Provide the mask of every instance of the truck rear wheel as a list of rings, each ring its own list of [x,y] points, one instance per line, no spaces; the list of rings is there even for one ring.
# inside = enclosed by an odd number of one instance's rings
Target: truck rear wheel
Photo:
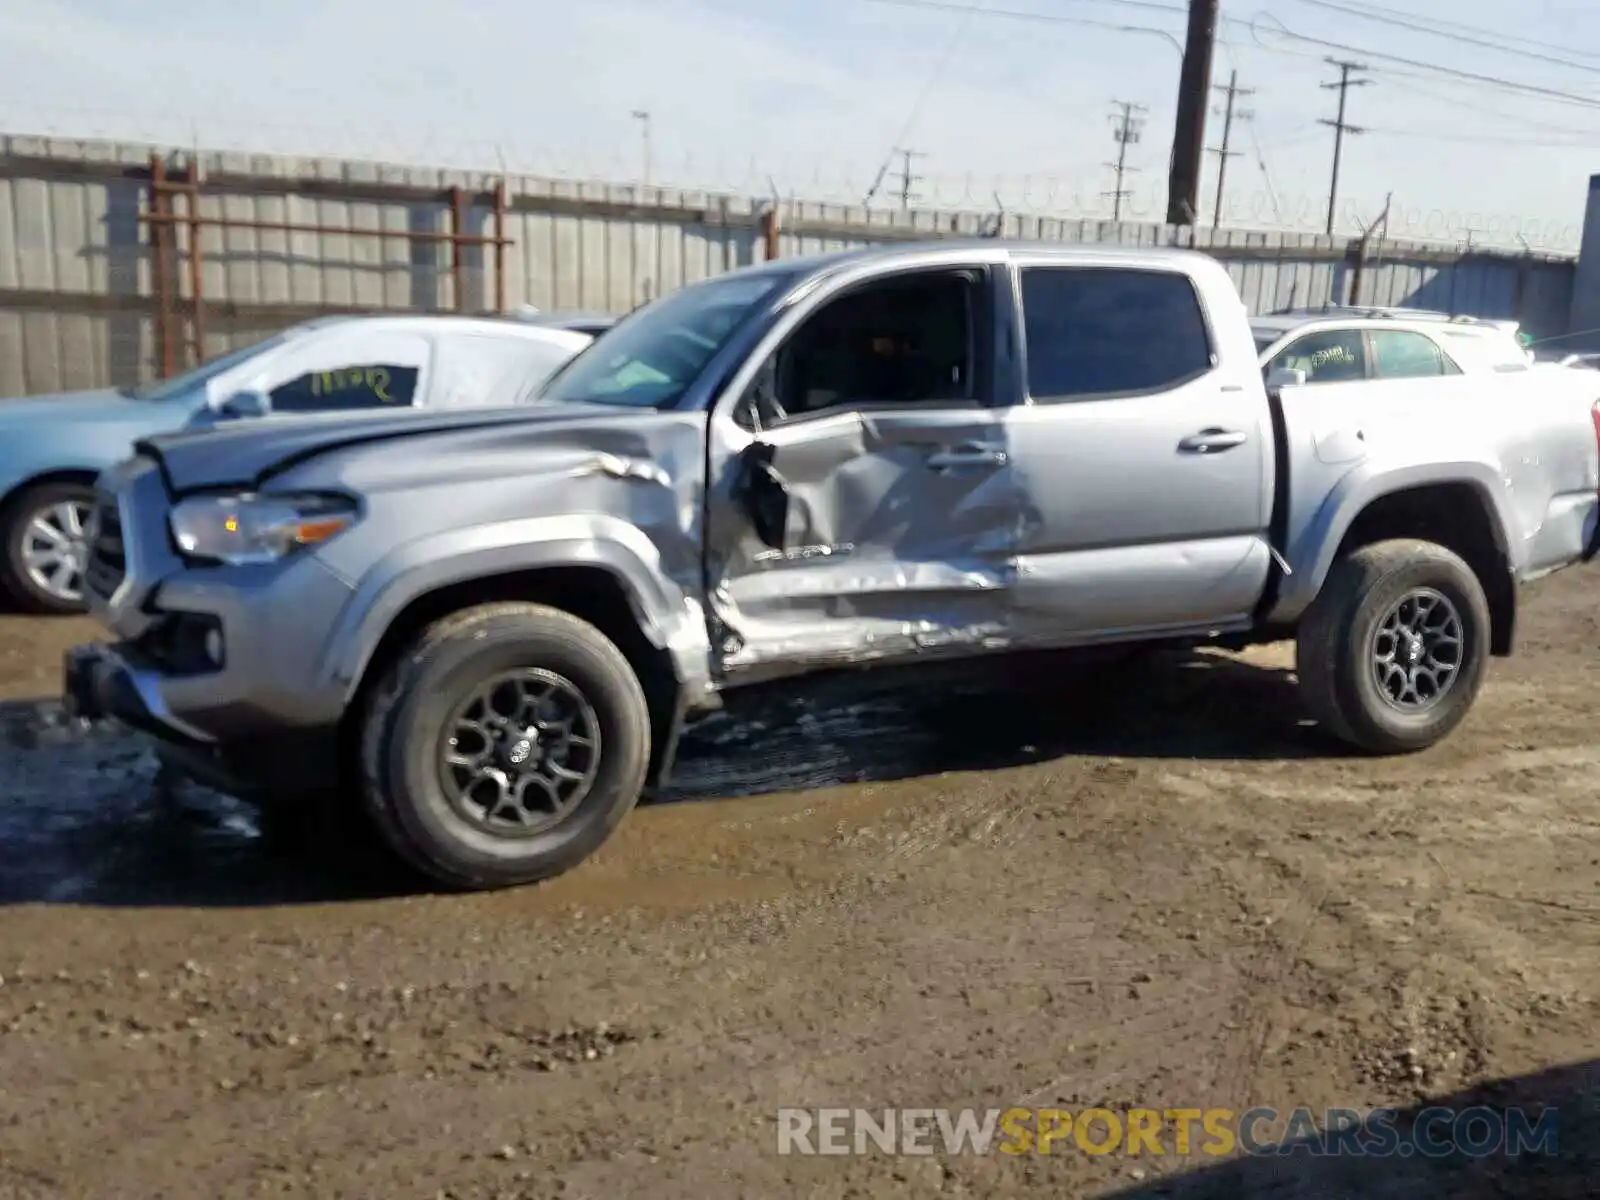
[[[651,743],[649,710],[638,679],[621,651],[596,628],[563,611],[527,603],[496,603],[456,613],[428,629],[389,669],[374,692],[362,728],[363,793],[368,809],[393,850],[436,883],[458,889],[485,889],[529,883],[561,874],[594,853],[636,802],[645,781]]]
[[[1441,741],[1465,718],[1480,691],[1486,671],[1491,619],[1483,588],[1470,567],[1449,549],[1427,542],[1402,538],[1362,547],[1336,563],[1300,627],[1297,643],[1297,666],[1301,691],[1311,716],[1334,737],[1371,753],[1392,754],[1418,751]]]

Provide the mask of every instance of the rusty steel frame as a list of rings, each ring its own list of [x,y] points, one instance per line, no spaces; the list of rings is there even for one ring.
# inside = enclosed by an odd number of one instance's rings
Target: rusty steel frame
[[[138,219],[150,229],[152,290],[154,294],[157,367],[161,378],[169,378],[178,371],[176,346],[186,309],[190,362],[195,365],[204,360],[205,318],[203,228],[361,237],[450,245],[454,311],[465,311],[466,269],[464,246],[492,246],[495,283],[495,312],[506,312],[506,249],[513,241],[505,235],[509,203],[507,181],[500,179],[490,193],[493,233],[481,236],[465,232],[469,198],[460,186],[452,187],[441,197],[448,204],[449,230],[371,229],[322,224],[206,216],[201,211],[202,181],[193,165],[176,178],[158,153],[151,155],[149,170],[149,203]],[[179,278],[181,258],[186,260],[189,294],[185,298]],[[179,212],[174,198],[183,197],[183,212]],[[187,229],[187,237],[179,238],[179,227]]]

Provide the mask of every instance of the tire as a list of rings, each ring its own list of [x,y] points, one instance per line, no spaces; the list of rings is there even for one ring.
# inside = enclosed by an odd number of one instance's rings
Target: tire
[[[69,505],[82,506],[86,512],[91,509],[95,498],[94,488],[87,484],[63,482],[44,484],[26,489],[10,499],[0,511],[0,535],[4,540],[4,550],[0,557],[0,582],[17,606],[28,612],[52,615],[80,614],[88,610],[82,592],[82,568],[86,563],[87,546],[79,544],[78,550],[81,557],[76,578],[76,595],[71,597],[49,590],[31,576],[25,556],[30,524],[35,516]]]
[[[425,632],[385,674],[373,693],[362,723],[362,790],[367,809],[388,844],[402,859],[437,884],[456,890],[481,890],[533,883],[566,872],[595,852],[637,802],[645,781],[651,748],[651,716],[639,681],[623,653],[596,628],[561,610],[528,603],[498,603],[473,608],[444,619]],[[572,807],[539,831],[490,830],[482,813],[470,814],[447,786],[447,776],[467,777],[442,765],[445,740],[457,709],[497,677],[528,671],[544,672],[530,687],[554,686],[567,708],[588,709],[571,727],[595,726],[589,750],[568,750],[567,766],[587,778],[587,787],[571,791]],[[506,747],[519,741],[528,756],[539,752],[514,734]],[[508,774],[526,767],[520,767],[495,759]],[[561,685],[582,698],[574,706]],[[475,751],[475,734],[463,744]],[[530,783],[528,795],[544,796]]]
[[[1363,751],[1378,754],[1414,753],[1435,744],[1451,733],[1469,713],[1482,686],[1488,662],[1490,615],[1483,587],[1469,566],[1458,556],[1442,546],[1418,540],[1389,540],[1360,548],[1336,563],[1297,632],[1297,666],[1300,690],[1311,716],[1332,736]],[[1410,597],[1413,607],[1401,611],[1402,618],[1415,613],[1418,597],[1432,605],[1432,628],[1449,628],[1445,613],[1453,614],[1460,643],[1457,651],[1441,645],[1420,665],[1455,660],[1455,668],[1442,690],[1416,688],[1396,700],[1387,695],[1375,669],[1376,655],[1391,648],[1403,659],[1403,644],[1396,638],[1380,637],[1380,628],[1400,603]],[[1392,685],[1406,677],[1388,672]],[[1443,678],[1423,672],[1418,679]]]

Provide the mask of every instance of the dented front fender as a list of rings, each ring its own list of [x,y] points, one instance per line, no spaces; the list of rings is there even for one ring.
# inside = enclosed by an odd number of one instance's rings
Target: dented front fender
[[[655,545],[640,529],[613,517],[572,515],[509,521],[417,539],[391,552],[363,576],[328,640],[322,656],[324,682],[342,689],[348,702],[385,633],[406,608],[428,594],[453,585],[541,569],[593,566],[612,574],[627,595],[642,632],[654,645],[670,653],[679,683],[688,694],[707,691],[709,651],[702,605],[680,589],[664,573]]]

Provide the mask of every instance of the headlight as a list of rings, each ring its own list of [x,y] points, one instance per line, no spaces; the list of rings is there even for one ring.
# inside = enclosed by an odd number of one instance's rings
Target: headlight
[[[191,558],[233,565],[257,564],[275,561],[305,546],[320,544],[352,525],[357,517],[357,505],[346,497],[324,495],[276,495],[238,494],[194,498],[177,503],[169,517],[171,532],[180,551]]]

